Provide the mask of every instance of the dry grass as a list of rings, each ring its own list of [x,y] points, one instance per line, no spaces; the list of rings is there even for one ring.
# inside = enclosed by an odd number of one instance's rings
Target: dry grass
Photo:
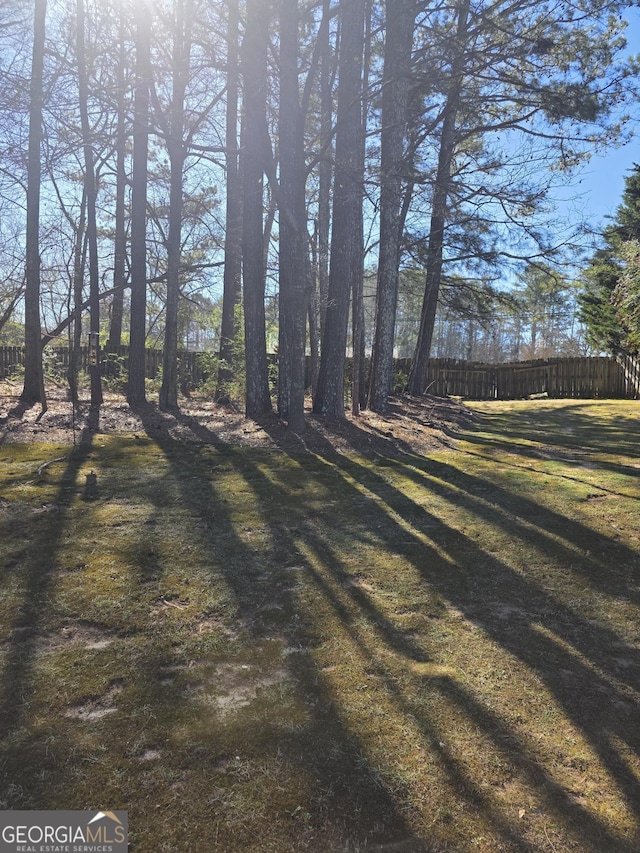
[[[322,443],[307,453],[189,441],[153,427],[136,435],[84,434],[76,447],[18,443],[0,445],[0,726],[0,807],[128,809],[132,851],[160,851],[398,851],[631,853],[640,849],[640,664],[639,447],[638,403],[540,402],[474,405],[479,422],[452,447],[429,455],[336,453]]]

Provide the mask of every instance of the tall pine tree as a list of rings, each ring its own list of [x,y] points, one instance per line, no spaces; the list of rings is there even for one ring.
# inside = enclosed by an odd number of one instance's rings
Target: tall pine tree
[[[617,211],[613,222],[603,233],[604,245],[595,252],[588,266],[581,275],[582,290],[578,298],[580,318],[585,325],[587,340],[596,349],[614,353],[626,351],[637,351],[637,338],[639,330],[633,328],[634,321],[629,310],[635,289],[633,277],[627,267],[634,266],[632,246],[640,241],[640,165],[635,165],[626,179],[622,202]]]

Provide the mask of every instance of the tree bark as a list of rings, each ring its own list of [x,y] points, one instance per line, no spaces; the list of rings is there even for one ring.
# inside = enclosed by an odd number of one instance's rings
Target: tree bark
[[[86,57],[85,30],[85,0],[77,0],[77,42],[78,88],[85,173],[84,178],[86,201],[88,255],[89,259],[89,270],[90,330],[92,337],[92,358],[89,362],[91,406],[100,406],[103,401],[99,352],[100,314],[99,283],[99,268],[96,211],[96,200],[97,196],[94,159],[88,109],[89,90]]]
[[[178,379],[177,374],[178,338],[178,310],[180,290],[180,268],[182,233],[183,192],[185,155],[184,134],[184,108],[190,61],[192,4],[189,0],[176,0],[176,18],[174,30],[174,44],[172,94],[167,143],[170,162],[170,186],[169,225],[167,241],[167,297],[165,313],[165,327],[162,382],[159,397],[159,408],[165,410],[178,410]]]
[[[242,245],[244,300],[246,387],[246,415],[256,419],[272,409],[268,380],[268,367],[266,351],[265,309],[264,204],[265,143],[266,123],[266,90],[269,16],[270,6],[266,0],[247,0],[247,20],[242,52],[245,118],[245,136],[241,159],[243,186],[243,212]]]
[[[308,269],[306,219],[306,174],[304,154],[304,129],[298,81],[298,0],[281,0],[280,19],[280,214],[279,230],[280,240],[279,265],[280,280],[279,349],[279,393],[278,400],[280,416],[287,420],[290,430],[299,433],[305,429],[304,413],[306,318],[308,305],[307,274]]]
[[[113,280],[114,292],[111,308],[111,318],[109,336],[107,347],[108,352],[117,354],[121,345],[124,311],[124,293],[126,285],[126,217],[125,200],[127,180],[126,169],[126,146],[127,134],[126,127],[125,56],[126,56],[123,9],[121,3],[118,7],[119,21],[119,52],[117,60],[116,126],[115,139],[115,168],[116,176],[114,222],[114,259]]]
[[[425,291],[421,314],[421,323],[409,380],[409,392],[419,396],[425,392],[427,362],[430,354],[442,274],[444,239],[448,196],[451,183],[451,166],[456,144],[456,122],[464,75],[464,59],[470,7],[469,0],[463,0],[458,15],[456,38],[456,53],[452,65],[452,76],[443,114],[438,163],[434,185],[427,258]]]
[[[238,0],[229,0],[226,42],[227,46],[226,129],[226,149],[225,154],[226,176],[226,213],[223,285],[223,299],[220,338],[220,362],[217,381],[216,398],[227,394],[229,385],[233,379],[234,344],[240,331],[239,326],[238,307],[241,300],[242,254],[242,223],[241,184],[238,157],[238,111],[239,89],[238,45],[239,39],[239,15]]]
[[[27,193],[26,228],[26,278],[25,301],[25,375],[21,400],[24,405],[31,406],[40,401],[44,412],[47,406],[44,385],[41,340],[40,295],[40,249],[39,245],[42,123],[43,117],[43,75],[47,0],[35,0],[32,62],[30,90]]]
[[[146,309],[146,225],[148,137],[150,82],[150,10],[146,0],[140,0],[137,5],[134,111],[131,219],[131,302],[129,371],[127,398],[131,407],[143,405],[146,401],[145,375]]]
[[[415,0],[387,0],[381,122],[380,233],[375,328],[369,397],[369,405],[374,411],[383,412],[388,408],[388,399],[393,387],[393,362],[402,222],[403,194],[402,179],[405,162],[405,146],[408,112],[412,46],[416,7]]]
[[[324,330],[328,300],[330,243],[332,168],[331,160],[332,118],[333,101],[332,94],[332,83],[335,72],[335,64],[331,49],[329,27],[321,28],[319,35],[322,39],[320,69],[320,146],[323,154],[318,165],[318,298],[320,312],[319,319],[320,335]],[[329,15],[329,0],[325,0],[323,11],[324,17]]]
[[[82,311],[84,278],[86,254],[86,192],[83,192],[75,236],[73,274],[73,312],[73,330],[70,334],[71,340],[71,354],[67,376],[72,400],[77,405],[79,404],[78,377],[81,365]]]
[[[352,286],[352,369],[351,410],[354,417],[359,416],[361,409],[367,405],[365,337],[364,275],[364,180],[366,157],[366,130],[368,118],[368,100],[362,97],[361,106],[360,138],[358,144],[359,159],[358,173],[364,177],[358,189],[357,204],[357,211],[354,223],[356,230],[357,250],[353,253]],[[368,91],[371,62],[371,33],[372,21],[370,0],[365,0],[365,21],[362,82],[361,86],[363,93]]]
[[[330,419],[343,419],[345,415],[344,387],[345,361],[349,314],[349,304],[357,258],[362,253],[358,227],[354,225],[358,216],[359,207],[358,198],[362,190],[363,176],[360,170],[360,147],[362,116],[362,75],[364,43],[364,0],[346,0],[341,12],[341,38],[339,60],[339,80],[335,150],[335,167],[329,287],[325,327],[323,331],[321,359],[316,397],[314,401],[314,412]]]

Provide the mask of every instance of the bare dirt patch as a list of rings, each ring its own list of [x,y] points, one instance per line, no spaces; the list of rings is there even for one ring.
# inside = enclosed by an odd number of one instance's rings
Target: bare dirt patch
[[[261,690],[283,683],[288,677],[287,671],[281,668],[268,672],[262,671],[250,665],[220,664],[210,684],[214,691],[214,700],[221,714],[228,714],[251,704]]]
[[[317,453],[332,451],[340,453],[357,452],[366,455],[397,455],[403,453],[423,453],[449,446],[457,431],[473,423],[474,413],[455,400],[427,396],[420,398],[401,396],[393,397],[385,415],[365,410],[356,418],[348,414],[342,422],[327,422],[307,411],[307,429],[302,436],[292,433],[276,413],[266,415],[258,422],[248,419],[235,409],[195,395],[181,400],[179,413],[162,413],[154,403],[134,412],[120,395],[106,392],[104,403],[98,412],[92,412],[88,401],[83,401],[78,409],[73,408],[66,388],[53,386],[47,390],[48,408],[42,417],[38,406],[21,412],[19,405],[20,385],[4,381],[0,386],[0,443],[33,443],[74,444],[89,433],[150,435],[160,437],[164,435],[186,443],[225,444]]]
[[[117,711],[117,699],[123,689],[123,683],[118,680],[111,683],[105,693],[97,697],[91,697],[81,703],[70,706],[66,711],[65,716],[86,721],[97,721]]]
[[[5,651],[11,646],[26,645],[38,655],[52,654],[75,645],[91,651],[105,649],[110,646],[114,639],[114,635],[102,626],[90,622],[69,620],[58,631],[36,634],[30,626],[14,628],[10,635],[8,640],[0,644],[0,650]]]
[[[59,632],[47,634],[39,638],[37,643],[38,649],[41,653],[52,653],[76,643],[88,650],[99,650],[107,648],[113,641],[113,636],[101,626],[89,622],[77,621],[70,621],[61,628]]]

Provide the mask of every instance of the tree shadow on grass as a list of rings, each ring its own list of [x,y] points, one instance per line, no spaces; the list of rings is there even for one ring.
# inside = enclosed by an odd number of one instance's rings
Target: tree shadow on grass
[[[327,688],[323,675],[306,654],[290,654],[286,664],[298,696],[304,701],[309,717],[302,730],[267,740],[268,758],[286,760],[296,773],[304,772],[307,782],[300,796],[315,828],[324,849],[395,849],[406,851],[434,851],[438,849],[413,834],[380,774],[366,759],[357,735],[346,726]],[[158,428],[152,409],[139,411],[150,437],[162,451],[179,485],[181,501],[192,516],[200,521],[204,533],[201,545],[216,562],[235,603],[238,622],[255,643],[281,637],[285,646],[307,648],[317,643],[316,628],[307,619],[297,600],[286,566],[270,564],[266,579],[263,566],[269,555],[257,555],[238,534],[224,492],[215,488],[215,477],[209,480],[196,448],[185,446]],[[195,436],[218,448],[221,459],[245,478],[251,493],[263,500],[266,486],[262,473],[250,457],[224,445],[196,422],[188,420]],[[271,529],[274,552],[283,551],[301,565],[305,562],[304,555],[295,552],[282,528],[276,525]],[[197,489],[191,477],[184,476],[189,470],[198,478]],[[248,749],[257,735],[248,735]],[[224,541],[220,536],[216,531],[224,531]]]
[[[519,573],[455,529],[443,524],[379,475],[327,446],[324,460],[341,470],[350,483],[366,484],[366,489],[378,499],[370,503],[368,515],[383,542],[413,563],[424,579],[449,603],[541,678],[573,724],[583,733],[599,755],[637,821],[640,817],[640,785],[618,744],[640,755],[640,734],[636,725],[638,710],[638,650],[624,642],[614,631],[586,620],[532,580]],[[424,486],[425,496],[432,493],[508,531],[514,543],[520,539],[559,559],[551,538],[561,535],[567,545],[560,548],[559,560],[568,559],[573,569],[577,558],[573,548],[588,548],[594,532],[537,504],[438,461],[407,457],[385,463]],[[629,843],[611,835],[608,829],[561,788],[525,750],[511,746],[517,741],[510,732],[510,750],[560,820],[570,814],[574,832],[578,831],[586,849],[613,851],[634,849]],[[460,704],[492,738],[501,729],[500,743],[507,728],[477,702],[459,690]],[[626,567],[638,555],[618,544],[599,536],[604,558],[619,558]],[[576,570],[609,593],[606,581],[600,581],[596,560],[589,560]],[[633,598],[628,569],[614,578],[614,593],[622,598]],[[409,523],[415,532],[413,543],[405,525],[400,529],[387,508]],[[337,554],[326,553],[323,560],[328,566],[336,562]],[[439,556],[443,552],[452,559],[446,565]],[[387,639],[394,646],[393,631]]]
[[[367,487],[432,541],[442,551],[451,557],[457,571],[445,574],[431,568],[433,561],[413,558],[422,575],[445,594],[447,599],[500,641],[501,645],[528,659],[529,665],[535,668],[556,657],[538,645],[544,642],[537,626],[569,644],[594,667],[635,691],[640,688],[640,651],[622,641],[614,631],[586,619],[567,606],[533,579],[515,571],[504,562],[458,531],[442,523],[368,468],[359,470],[356,462],[346,459],[339,463],[351,478],[366,479]],[[638,555],[632,550],[538,504],[437,460],[417,458],[412,466],[397,465],[402,475],[424,487],[426,493],[434,494],[505,531],[516,548],[519,540],[535,547],[540,553],[570,567],[571,572],[586,578],[590,585],[608,594],[639,604],[633,568],[638,562]],[[394,525],[384,513],[380,523],[393,535]],[[594,549],[600,553],[600,560],[580,553]],[[555,665],[545,675],[555,683]],[[494,618],[499,610],[511,614],[509,618]],[[627,568],[610,573],[611,563]],[[501,630],[510,621],[517,623],[515,629]],[[584,682],[599,678],[584,673]],[[573,684],[566,697],[577,693]],[[628,700],[620,696],[623,706]],[[412,558],[412,548],[406,556]]]
[[[619,741],[638,753],[638,734],[633,723],[637,700],[618,684],[636,685],[626,669],[615,662],[636,654],[614,632],[588,622],[547,592],[453,528],[448,527],[371,468],[335,452],[329,443],[314,435],[316,454],[293,455],[311,484],[329,473],[338,478],[345,508],[351,500],[381,542],[413,564],[423,581],[509,653],[519,659],[545,684],[568,719],[583,732],[617,785],[633,814],[639,818],[638,784],[617,745]],[[510,821],[459,759],[442,746],[438,726],[424,707],[398,688],[397,679],[359,625],[364,619],[384,646],[412,662],[425,663],[429,653],[383,614],[371,595],[360,586],[346,583],[347,575],[326,517],[320,532],[309,520],[309,507],[303,496],[292,505],[290,484],[274,482],[248,455],[226,447],[223,451],[243,475],[269,519],[279,502],[286,508],[287,519],[269,521],[274,550],[294,559],[317,589],[320,599],[335,613],[355,650],[369,661],[403,714],[418,722],[427,744],[433,747],[459,798],[478,813],[511,850],[534,851],[515,821]],[[518,767],[572,842],[581,844],[584,851],[630,853],[634,846],[613,834],[609,828],[557,781],[511,727],[468,691],[446,678],[431,680],[490,741],[494,747]],[[465,475],[464,486],[483,493],[483,497],[465,496],[465,507],[495,524],[510,524],[509,532],[543,548],[549,543],[545,524],[556,525],[561,520],[531,501],[519,508],[536,514],[534,528],[504,514],[515,498],[505,490],[491,506],[486,501],[487,482]],[[350,743],[340,754],[351,754],[358,744],[346,730],[324,692],[322,675],[302,656],[292,666],[302,693],[312,699],[316,708],[328,710],[328,717],[316,710],[313,729],[335,731],[331,739]],[[420,478],[427,495],[436,480],[441,484],[460,477],[459,469],[403,453],[400,459],[379,459],[408,477]],[[269,602],[281,608],[289,640],[308,647],[318,642],[316,625],[292,621],[300,607],[293,592],[274,584]],[[227,579],[258,637],[260,620],[247,575],[229,574]],[[290,760],[318,770],[309,730],[291,745]],[[185,492],[186,503],[203,516],[212,510],[221,523],[232,524],[213,489],[206,503],[208,511]],[[349,778],[353,769],[330,760],[321,770],[324,787]],[[368,804],[387,815],[391,826],[398,826],[395,797],[379,792]],[[153,429],[151,435],[169,458],[177,451],[174,442]],[[210,445],[215,440],[204,426],[189,421],[194,437]],[[361,827],[362,837],[376,838],[380,830],[372,815]],[[462,492],[440,484],[442,499],[458,504]],[[377,774],[371,766],[359,764],[356,787],[362,787],[361,771],[370,782]],[[333,801],[336,821],[345,821],[344,802]],[[575,527],[570,534],[580,537],[585,532]]]
[[[538,406],[530,411],[493,412],[483,409],[467,431],[452,433],[456,438],[460,438],[470,445],[478,448],[477,454],[489,459],[496,453],[504,453],[539,461],[560,461],[579,469],[587,461],[589,468],[636,477],[638,473],[637,467],[603,459],[591,460],[592,454],[605,454],[635,458],[640,457],[640,420],[626,417],[616,418],[599,416],[597,407],[577,403],[548,408]]]
[[[4,661],[0,678],[1,701],[0,706],[0,735],[3,740],[3,772],[5,789],[19,786],[19,781],[25,768],[26,757],[23,747],[26,734],[25,721],[29,711],[34,689],[34,668],[36,663],[37,643],[47,612],[57,554],[65,527],[65,521],[78,488],[77,482],[80,470],[91,452],[93,437],[91,431],[84,431],[76,447],[70,449],[66,467],[62,475],[58,492],[53,502],[56,508],[55,512],[44,514],[39,521],[36,535],[30,542],[24,564],[14,570],[21,572],[22,602],[13,622],[12,630],[4,646]],[[2,532],[2,536],[13,536],[10,524]]]
[[[607,595],[640,605],[640,589],[635,585],[633,568],[638,562],[638,552],[611,537],[606,536],[573,519],[495,483],[464,471],[464,459],[458,466],[436,460],[417,457],[410,464],[403,467],[402,474],[409,480],[441,498],[473,513],[502,531],[514,541],[523,542],[534,547],[540,555],[570,566],[571,574],[576,574],[588,581],[589,585]],[[379,485],[383,490],[387,487],[384,482]]]

